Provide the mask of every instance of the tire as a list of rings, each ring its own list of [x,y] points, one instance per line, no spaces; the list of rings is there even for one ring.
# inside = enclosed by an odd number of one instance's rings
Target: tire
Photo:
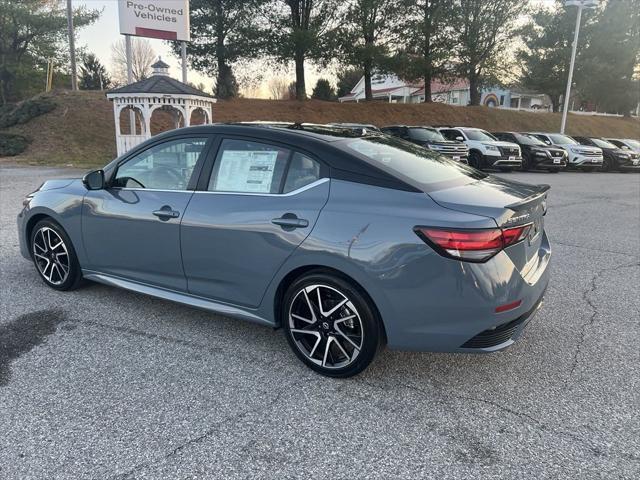
[[[381,322],[375,308],[365,294],[341,277],[321,271],[314,271],[303,276],[292,283],[284,295],[281,319],[281,324],[290,347],[302,362],[316,372],[329,377],[342,378],[354,376],[363,371],[373,360],[384,343],[384,334]]]
[[[476,151],[470,153],[469,158],[469,165],[476,169],[480,170],[482,165],[482,155],[478,152],[474,152]]]
[[[30,238],[30,249],[32,258],[37,271],[46,285],[56,290],[65,291],[76,289],[81,284],[82,278],[80,266],[72,242],[62,227],[50,219],[45,219],[38,222],[32,230]]]
[[[605,157],[603,160],[603,163],[601,168],[600,171],[609,172],[613,170],[613,168],[612,163],[610,159]]]
[[[551,173],[559,173],[560,171],[560,169],[558,168],[552,168],[548,169],[548,172]]]
[[[523,156],[521,165],[520,170],[525,172],[530,170],[531,167],[530,162],[527,158]]]

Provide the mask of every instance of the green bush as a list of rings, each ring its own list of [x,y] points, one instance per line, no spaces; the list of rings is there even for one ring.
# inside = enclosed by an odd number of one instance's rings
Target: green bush
[[[5,156],[14,156],[19,154],[23,152],[26,148],[29,142],[27,138],[21,135],[14,134],[0,133],[0,157]]]
[[[7,128],[17,124],[23,124],[38,116],[51,111],[56,108],[56,104],[50,100],[45,98],[35,98],[33,99],[27,100],[13,106],[3,106],[0,110],[0,128]]]

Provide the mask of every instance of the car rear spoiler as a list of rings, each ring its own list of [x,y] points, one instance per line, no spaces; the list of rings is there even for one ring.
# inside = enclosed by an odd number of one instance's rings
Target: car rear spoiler
[[[528,209],[533,205],[544,199],[550,189],[550,185],[545,184],[541,184],[536,186],[536,192],[532,194],[524,199],[518,202],[505,206],[505,208],[509,209],[516,212]]]

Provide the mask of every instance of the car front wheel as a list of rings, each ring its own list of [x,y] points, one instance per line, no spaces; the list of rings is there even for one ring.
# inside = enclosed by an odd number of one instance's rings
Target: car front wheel
[[[78,286],[82,278],[80,267],[72,244],[66,233],[58,224],[50,220],[41,220],[34,227],[31,234],[30,244],[33,261],[40,276],[47,285],[58,290],[72,290]]]
[[[383,344],[384,335],[378,315],[362,293],[345,280],[337,276],[323,273],[311,273],[300,278],[291,285],[284,296],[282,325],[289,343],[294,352],[305,364],[318,373],[332,377],[350,377],[363,371],[372,361]]]

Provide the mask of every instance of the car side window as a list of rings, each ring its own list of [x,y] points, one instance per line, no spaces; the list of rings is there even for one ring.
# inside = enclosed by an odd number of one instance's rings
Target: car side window
[[[463,137],[463,136],[459,131],[455,130],[442,130],[441,132],[445,137],[448,140],[456,141],[457,136],[458,137]]]
[[[208,187],[208,191],[221,192],[254,193],[271,194],[269,193],[280,193],[281,186],[286,167],[291,155],[291,151],[277,146],[251,141],[236,139],[224,139],[221,144],[217,154]]]
[[[286,180],[284,186],[283,193],[288,193],[312,183],[320,178],[320,164],[314,160],[300,153],[295,152],[291,160],[291,163],[288,169]]]
[[[186,190],[194,169],[207,143],[207,138],[185,138],[165,142],[152,147],[135,156],[119,166],[111,186],[118,188],[159,189],[164,190]]]

